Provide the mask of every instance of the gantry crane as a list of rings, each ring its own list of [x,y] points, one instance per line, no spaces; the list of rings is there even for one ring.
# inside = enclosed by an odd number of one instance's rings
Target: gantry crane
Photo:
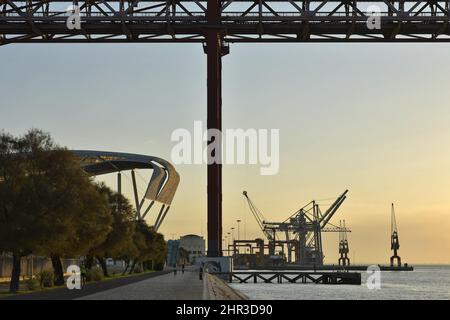
[[[346,228],[345,224],[345,220],[341,221],[340,220],[340,225],[341,229],[339,232],[339,251],[340,257],[338,261],[339,266],[349,266],[350,264],[350,260],[348,256],[349,252],[349,245],[348,241]]]
[[[348,190],[341,194],[323,214],[320,209],[319,204],[313,200],[282,222],[268,222],[260,211],[249,197],[246,191],[242,192],[248,203],[249,207],[261,230],[268,240],[269,255],[274,255],[276,247],[281,247],[283,254],[286,245],[287,249],[287,262],[295,262],[295,264],[308,265],[322,265],[324,257],[322,247],[322,232],[341,232],[343,229],[330,223],[331,219],[345,200]],[[295,261],[292,261],[292,255],[293,251],[295,255]],[[343,228],[348,232],[351,230]]]
[[[390,266],[393,267],[394,265],[394,261],[397,260],[397,263],[398,267],[401,267],[401,258],[402,257],[398,256],[398,251],[400,246],[399,241],[398,231],[395,214],[394,204],[392,202],[391,209],[391,250],[393,250],[393,256],[391,256],[390,261]]]

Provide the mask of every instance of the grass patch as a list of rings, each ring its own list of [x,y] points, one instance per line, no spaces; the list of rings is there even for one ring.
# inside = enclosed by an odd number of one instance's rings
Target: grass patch
[[[13,296],[32,293],[39,292],[49,291],[57,289],[66,288],[66,285],[60,285],[62,286],[57,286],[38,288],[35,290],[20,290],[16,293],[10,293],[6,291],[0,291],[0,298],[4,297]],[[150,274],[155,272],[155,270],[148,270],[140,273],[124,274],[120,273],[116,274],[112,274],[108,277],[103,278],[102,280],[96,281],[89,281],[86,285],[94,283],[102,282],[117,279],[126,278],[145,275]],[[22,285],[26,285],[26,280],[21,280],[20,283]],[[4,282],[0,285],[8,285],[9,289],[9,282]]]

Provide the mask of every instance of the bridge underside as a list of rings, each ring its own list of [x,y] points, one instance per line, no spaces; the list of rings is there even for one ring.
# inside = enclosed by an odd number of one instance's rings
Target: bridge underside
[[[430,41],[450,42],[450,27],[441,23],[432,23],[424,25],[418,22],[405,25],[399,29],[396,23],[384,24],[381,32],[368,32],[365,23],[316,23],[305,26],[300,23],[291,22],[281,24],[265,25],[264,30],[268,34],[258,35],[258,24],[222,26],[225,33],[224,41],[232,43],[243,42],[358,42],[425,42]],[[89,23],[84,24],[85,35],[73,34],[68,34],[64,24],[59,25],[42,23],[36,23],[35,27],[39,29],[42,34],[34,34],[29,25],[24,23],[11,26],[0,26],[0,32],[7,36],[1,40],[1,44],[14,43],[88,43],[95,42],[100,43],[129,42],[133,43],[160,42],[204,43],[206,40],[203,34],[204,30],[200,28],[181,24],[171,28],[178,35],[175,39],[167,35],[167,28],[165,24],[145,23],[134,26],[130,25],[128,29],[132,36],[128,37],[124,35],[120,24],[111,23],[108,27],[101,24]],[[7,37],[12,34],[15,37]]]
[[[207,15],[207,1],[197,0],[142,0],[138,1],[102,0],[78,1],[81,20],[81,30],[69,30],[66,24],[67,19],[72,13],[66,9],[73,4],[72,0],[54,0],[24,1],[0,0],[0,44],[17,43],[52,42],[59,43],[72,42],[76,43],[83,42],[206,42],[207,33],[212,29],[220,31],[224,42],[335,42],[343,41],[356,42],[368,42],[411,41],[416,42],[433,41],[450,42],[449,11],[449,1],[414,1],[408,0],[394,1],[310,0],[299,1],[291,0],[259,1],[241,0],[219,1],[220,10],[218,22],[212,24]],[[374,5],[379,8],[380,28],[371,30],[366,23],[370,15],[375,15],[367,8]]]

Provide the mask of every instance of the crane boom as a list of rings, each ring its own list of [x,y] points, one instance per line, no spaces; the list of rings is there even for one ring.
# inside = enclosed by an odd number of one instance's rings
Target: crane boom
[[[395,214],[394,203],[392,203],[391,206],[391,233],[392,235],[395,231],[398,235],[398,230],[396,220]]]
[[[335,200],[335,201],[327,210],[322,217],[319,222],[320,222],[321,228],[324,228],[328,223],[331,219],[335,213],[346,199],[346,195],[348,192],[348,190],[345,190],[345,192]]]
[[[248,196],[247,191],[243,191],[243,195],[244,195],[246,199],[250,209],[261,230],[268,240],[273,240],[273,237],[271,233],[267,231],[265,227],[264,228],[265,219],[263,215]]]

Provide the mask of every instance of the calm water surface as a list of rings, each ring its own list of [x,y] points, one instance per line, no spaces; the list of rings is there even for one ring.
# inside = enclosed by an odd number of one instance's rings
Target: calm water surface
[[[286,283],[280,284],[252,283],[242,284],[234,283],[230,285],[246,295],[251,299],[351,299],[450,299],[450,266],[417,266],[413,272],[381,272],[381,289],[377,290],[371,290],[367,288],[366,283],[367,278],[369,275],[362,271],[362,286],[348,285],[296,284]]]

